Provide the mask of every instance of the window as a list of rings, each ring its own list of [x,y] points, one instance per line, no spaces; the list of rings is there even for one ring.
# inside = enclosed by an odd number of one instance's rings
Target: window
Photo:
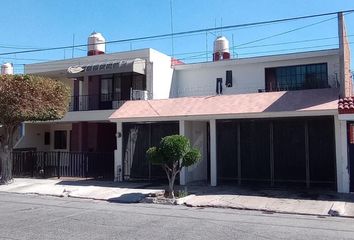
[[[59,131],[54,131],[54,149],[66,149],[67,147],[67,131],[63,131],[61,130]]]
[[[319,64],[315,64],[292,66],[269,68],[265,68],[265,75],[266,91],[271,91],[294,90],[306,89],[323,88],[329,88],[328,84],[327,63],[323,63]]]
[[[50,145],[50,132],[45,132],[44,137],[44,145]]]
[[[112,88],[113,76],[111,75],[105,75],[101,77],[101,88],[100,92],[101,96],[100,95],[101,102],[110,101],[112,101]]]

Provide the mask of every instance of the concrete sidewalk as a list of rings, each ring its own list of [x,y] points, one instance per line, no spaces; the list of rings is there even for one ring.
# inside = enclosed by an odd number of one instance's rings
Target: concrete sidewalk
[[[6,185],[0,185],[0,192],[4,192],[26,194],[34,194],[55,196],[62,197],[69,197],[90,199],[111,201],[125,203],[137,203],[147,196],[156,196],[164,193],[164,191],[160,189],[146,189],[146,184],[132,183],[119,183],[99,181],[71,179],[72,180],[54,179],[40,179],[16,178],[13,183]]]
[[[345,194],[313,192],[294,192],[275,190],[255,190],[235,188],[224,188],[192,187],[188,192],[195,193],[177,200],[177,204],[184,204],[191,207],[208,207],[227,208],[251,210],[255,210],[267,212],[285,213],[322,216],[333,216],[350,217],[354,218],[354,194]]]

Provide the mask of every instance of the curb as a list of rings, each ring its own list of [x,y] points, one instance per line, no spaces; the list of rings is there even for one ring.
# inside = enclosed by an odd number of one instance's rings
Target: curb
[[[256,211],[271,214],[275,213],[282,214],[301,215],[306,216],[327,217],[337,217],[354,219],[354,216],[347,216],[343,215],[345,212],[345,202],[334,202],[327,214],[317,214],[298,212],[293,212],[277,210],[263,209],[257,209],[253,208],[241,207],[223,206],[210,204],[202,205],[195,205],[184,202],[185,203],[183,203],[179,205],[184,205],[188,207],[195,208],[211,208],[230,209],[241,210]]]

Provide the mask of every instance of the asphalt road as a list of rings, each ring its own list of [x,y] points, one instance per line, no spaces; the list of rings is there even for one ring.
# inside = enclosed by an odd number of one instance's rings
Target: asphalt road
[[[137,239],[141,240],[154,239],[182,239],[186,240],[195,239],[253,239],[354,239],[354,219],[338,218],[332,217],[320,218],[312,216],[273,214],[250,211],[241,211],[228,209],[194,208],[179,206],[156,205],[150,204],[123,204],[86,200],[0,193],[0,239],[41,239],[45,240],[56,239],[73,239],[77,240],[84,239]]]

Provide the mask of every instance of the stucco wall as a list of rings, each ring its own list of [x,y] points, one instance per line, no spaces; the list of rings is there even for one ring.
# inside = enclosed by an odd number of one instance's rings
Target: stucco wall
[[[329,54],[327,53],[322,56],[311,56],[310,52],[301,57],[288,56],[276,57],[267,57],[263,59],[237,60],[230,60],[218,63],[211,63],[193,64],[186,66],[176,66],[173,79],[173,97],[195,96],[212,95],[216,94],[216,78],[223,78],[223,94],[233,94],[258,92],[258,89],[265,89],[265,68],[273,67],[320,63],[328,63],[328,73],[329,83],[332,87],[336,85],[336,76],[338,72],[339,63],[337,51],[332,50]],[[230,88],[226,88],[225,83],[227,70],[232,70],[233,80],[233,86]]]
[[[196,164],[187,168],[187,183],[199,181],[207,181],[207,162],[208,158],[207,145],[207,122],[195,121],[185,121],[185,128],[186,136],[190,139],[191,145],[195,148],[199,149],[202,155],[201,160]]]
[[[36,148],[37,151],[56,151],[54,148],[54,131],[58,130],[62,130],[67,131],[67,149],[62,149],[59,151],[69,151],[70,147],[70,132],[72,128],[72,124],[51,124],[29,123],[25,123],[24,130],[24,135],[15,146],[15,148],[25,149],[30,148]],[[44,142],[44,138],[45,132],[50,132],[50,144],[45,146]]]
[[[150,60],[152,63],[152,77],[153,81],[152,84],[152,88],[153,98],[156,99],[166,99],[170,97],[171,88],[172,80],[173,70],[171,67],[171,57],[170,57],[155,50],[151,49],[150,50]]]

